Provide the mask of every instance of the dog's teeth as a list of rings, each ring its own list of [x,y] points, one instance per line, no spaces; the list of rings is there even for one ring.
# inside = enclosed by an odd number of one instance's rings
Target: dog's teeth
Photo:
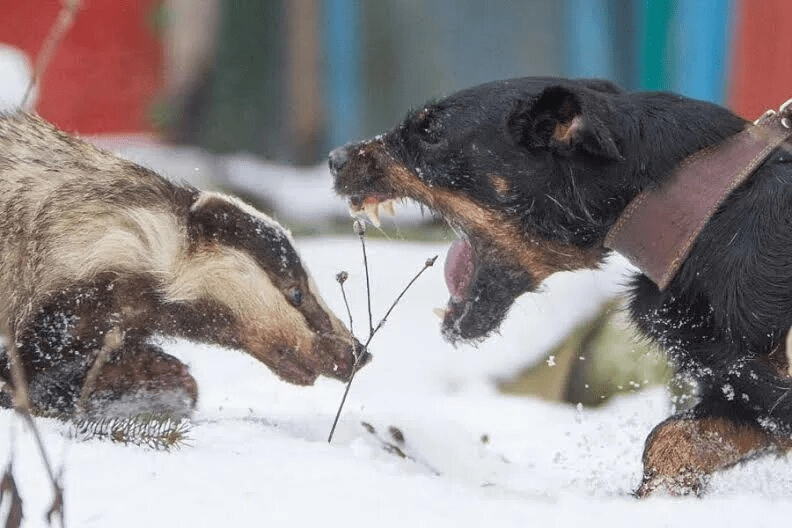
[[[395,216],[395,199],[390,199],[381,203],[381,208],[383,213],[391,217]]]
[[[379,217],[379,204],[376,202],[366,202],[364,205],[364,210],[370,221],[375,227],[379,228],[381,224]]]
[[[432,312],[442,320],[444,319],[448,310],[445,308],[435,308]]]

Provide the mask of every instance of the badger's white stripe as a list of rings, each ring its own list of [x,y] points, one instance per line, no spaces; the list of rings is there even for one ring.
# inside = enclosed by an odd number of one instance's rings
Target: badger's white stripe
[[[267,313],[276,318],[279,326],[284,325],[295,332],[306,325],[301,314],[290,305],[283,295],[274,285],[265,271],[258,266],[251,256],[244,252],[220,245],[216,245],[200,250],[178,264],[173,281],[168,284],[165,294],[167,299],[174,302],[194,301],[200,299],[211,299],[219,301],[229,307],[233,313],[243,321],[250,321],[256,318],[257,314]],[[271,321],[260,321],[260,324],[271,324]]]
[[[170,272],[178,258],[185,250],[185,233],[174,215],[170,213],[152,211],[140,208],[126,211],[124,215],[111,220],[95,219],[83,220],[80,225],[80,232],[70,237],[69,244],[58,249],[62,254],[60,261],[64,263],[73,263],[75,269],[87,273],[106,268],[121,265],[133,270],[142,269],[163,273]]]
[[[63,233],[58,244],[53,244],[45,260],[57,271],[49,278],[54,282],[67,281],[71,282],[89,279],[100,272],[110,270],[148,273],[158,277],[165,282],[171,281],[178,262],[184,258],[187,249],[185,230],[173,213],[139,208],[133,208],[94,216],[78,213],[74,218],[67,214],[57,221],[56,232]]]

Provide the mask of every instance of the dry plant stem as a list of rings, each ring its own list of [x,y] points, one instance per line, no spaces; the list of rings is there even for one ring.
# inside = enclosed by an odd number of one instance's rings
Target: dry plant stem
[[[361,242],[364,264],[366,283],[367,301],[369,332],[369,339],[374,334],[371,304],[371,295],[369,271],[367,260],[367,254],[366,250],[364,233],[360,233],[359,237]]]
[[[114,327],[105,334],[103,345],[87,374],[86,379],[82,386],[79,400],[77,406],[78,413],[86,410],[86,405],[94,384],[102,368],[107,361],[111,353],[118,349],[123,344],[123,333],[118,327]]]
[[[32,417],[28,388],[21,362],[15,343],[11,342],[7,351],[10,359],[12,380],[14,387],[14,409],[23,419],[33,434],[55,495],[51,511],[59,514],[61,527],[65,526],[63,515],[63,493],[53,471],[40,434]]]
[[[369,336],[355,362],[349,379],[347,383],[332,426],[328,438],[328,443],[331,443],[344,405],[351,387],[352,382],[357,371],[361,360],[367,351],[368,347],[374,336],[384,324],[388,317],[407,291],[424,272],[427,268],[432,267],[437,258],[437,255],[426,260],[424,266],[410,281],[403,289],[391,305],[383,317],[379,322],[375,329],[370,322],[370,331]],[[369,301],[369,315],[371,318],[370,297],[370,290],[368,280],[368,269],[367,260],[365,257],[365,244],[363,244],[364,264],[367,280],[367,290]],[[347,308],[351,322],[351,314],[347,303]],[[363,235],[360,234],[361,242],[363,242]],[[342,284],[342,293],[343,291],[343,282]]]
[[[13,394],[14,408],[18,411],[23,410],[29,412],[31,408],[27,383],[21,361],[19,357],[18,352],[14,343],[10,343],[7,351],[10,361],[11,378],[13,385]]]
[[[366,347],[375,333],[382,327],[395,307],[407,291],[426,269],[433,266],[437,258],[436,255],[426,260],[423,268],[414,276],[397,297],[373,331],[372,334],[366,344]]]
[[[349,320],[349,332],[352,337],[354,337],[353,319],[344,286],[344,284],[348,277],[348,275],[346,272],[342,272],[337,275],[336,280],[339,282],[342,294]]]
[[[10,461],[0,482],[0,505],[5,504],[5,497],[8,496],[9,505],[5,522],[6,528],[17,528],[22,525],[23,515],[23,502],[18,490],[13,474],[13,468],[12,463]]]
[[[61,42],[73,23],[81,4],[81,0],[64,0],[63,5],[47,37],[37,58],[33,75],[28,85],[20,106],[24,109],[31,110],[34,108],[28,108],[29,98],[35,86],[39,83]]]

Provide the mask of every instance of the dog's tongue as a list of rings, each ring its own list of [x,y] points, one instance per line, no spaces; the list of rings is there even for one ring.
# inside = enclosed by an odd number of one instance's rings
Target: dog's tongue
[[[453,243],[448,252],[444,269],[447,286],[452,297],[458,300],[464,299],[471,283],[473,276],[475,266],[473,249],[470,243],[467,239],[462,238]]]

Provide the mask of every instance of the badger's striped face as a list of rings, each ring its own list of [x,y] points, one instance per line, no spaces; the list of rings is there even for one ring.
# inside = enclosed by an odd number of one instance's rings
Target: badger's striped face
[[[353,371],[356,352],[362,348],[336,316],[325,306],[294,248],[290,234],[273,220],[236,199],[213,193],[201,193],[191,208],[188,225],[189,246],[165,295],[172,301],[207,301],[222,305],[231,314],[236,328],[231,331],[240,347],[267,365],[284,380],[298,384],[312,384],[319,374],[347,380]]]

